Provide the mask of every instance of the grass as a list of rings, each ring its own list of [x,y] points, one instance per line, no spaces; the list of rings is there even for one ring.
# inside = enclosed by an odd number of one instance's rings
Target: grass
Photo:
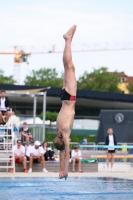
[[[92,136],[88,135],[90,136],[86,135],[82,134],[83,135],[76,134],[78,135],[74,134],[72,134],[70,135],[71,141],[72,142],[76,142],[80,143],[80,142],[85,136],[87,138],[88,142],[95,142],[96,136]],[[57,134],[53,134],[47,133],[46,134],[45,140],[49,142],[51,142],[55,139],[56,135]]]

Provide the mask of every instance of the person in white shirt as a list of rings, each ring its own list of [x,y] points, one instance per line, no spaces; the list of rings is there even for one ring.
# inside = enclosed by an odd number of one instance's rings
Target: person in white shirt
[[[8,126],[14,126],[19,127],[20,125],[20,121],[19,116],[18,118],[15,114],[15,110],[13,109],[12,108],[11,115],[8,120],[7,123]]]
[[[19,128],[20,124],[20,121],[19,116],[18,118],[15,114],[15,110],[13,109],[12,109],[11,115],[8,120],[6,124],[8,127],[13,127],[13,131],[14,131],[17,137],[18,137]]]
[[[39,141],[35,141],[35,143],[34,147],[30,149],[30,164],[29,165],[30,167],[28,172],[31,173],[32,172],[32,168],[33,162],[36,163],[41,162],[42,164],[43,172],[48,172],[45,167],[44,152],[43,147],[42,149],[41,145]]]
[[[75,163],[78,163],[78,168],[79,172],[82,172],[81,167],[81,159],[80,161],[81,156],[81,152],[78,145],[75,145],[74,148],[71,153],[72,161],[72,172],[75,172]]]
[[[30,140],[30,144],[27,148],[26,151],[26,155],[28,162],[30,159],[30,153],[32,153],[32,149],[34,148],[35,144],[35,143],[34,139],[32,139]]]
[[[117,143],[116,138],[114,134],[113,133],[113,129],[111,128],[109,128],[107,132],[108,132],[108,135],[106,137],[105,145],[107,145],[111,147],[108,147],[106,151],[107,157],[106,161],[107,165],[108,171],[113,171],[114,159],[114,154],[116,153],[116,149],[111,146],[113,146],[115,145],[116,147]],[[109,163],[111,157],[111,168],[109,167]]]
[[[21,163],[22,162],[23,163],[24,171],[24,172],[28,172],[27,168],[26,167],[26,159],[25,152],[25,148],[22,144],[21,146],[21,140],[18,139],[17,142],[17,144],[13,146],[12,150],[14,154],[15,162],[16,163]],[[13,173],[13,169],[10,169],[10,173]],[[13,164],[13,160],[11,160],[11,167]]]

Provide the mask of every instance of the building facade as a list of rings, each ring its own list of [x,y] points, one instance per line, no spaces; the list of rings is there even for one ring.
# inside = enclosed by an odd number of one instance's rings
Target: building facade
[[[129,89],[128,91],[127,87],[132,80],[133,82],[133,76],[128,76],[123,72],[121,72],[119,73],[120,77],[120,83],[118,84],[118,88],[122,90],[125,94],[129,94]]]
[[[75,119],[98,119],[101,109],[108,109],[112,110],[119,109],[129,110],[133,109],[133,95],[131,94],[118,93],[108,92],[104,92],[87,90],[83,90],[79,89],[81,90],[77,90],[77,98],[75,110]],[[13,107],[16,111],[17,115],[21,116],[25,116],[32,117],[33,115],[33,108],[34,100],[33,95],[30,94],[31,91],[38,92],[38,91],[42,92],[42,93],[47,91],[46,106],[46,110],[51,111],[55,111],[59,112],[61,107],[61,100],[60,98],[61,88],[57,88],[51,87],[48,91],[45,87],[29,86],[5,85],[1,84],[0,84],[0,89],[4,89],[7,91],[7,95],[8,97],[8,92],[13,93],[14,95],[10,95],[9,98],[12,104],[12,109]],[[41,96],[37,96],[37,106],[36,110],[37,116],[39,116],[43,110],[43,97]],[[19,95],[18,96],[17,91],[25,93],[23,95]]]

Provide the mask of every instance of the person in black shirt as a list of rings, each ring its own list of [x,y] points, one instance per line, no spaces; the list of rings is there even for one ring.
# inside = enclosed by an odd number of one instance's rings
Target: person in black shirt
[[[11,114],[10,110],[11,106],[11,104],[8,98],[7,96],[6,98],[6,92],[3,88],[0,92],[0,124],[6,124],[6,123],[8,120]]]
[[[44,155],[45,161],[54,161],[54,152],[51,148],[51,147],[48,146],[48,142],[44,141],[42,145],[44,151]]]
[[[27,125],[27,122],[24,122],[23,125],[23,127],[19,129],[19,134],[21,135],[21,139],[22,143],[26,142],[26,144],[28,147],[30,138],[33,138],[29,129]]]
[[[108,147],[106,151],[107,157],[106,161],[107,165],[108,171],[113,171],[114,157],[115,152],[116,154],[116,149],[112,146],[116,146],[117,145],[117,141],[115,136],[113,132],[113,129],[111,128],[109,128],[107,132],[108,132],[108,136],[107,134],[105,141],[105,145],[109,146]],[[109,162],[111,159],[111,168],[109,168]]]

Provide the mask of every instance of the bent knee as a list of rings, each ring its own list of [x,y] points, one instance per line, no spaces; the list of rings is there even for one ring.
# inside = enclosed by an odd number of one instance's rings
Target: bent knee
[[[6,116],[10,115],[10,111],[6,111],[5,115],[8,115]]]
[[[44,159],[44,155],[41,155],[40,157],[43,161]]]

